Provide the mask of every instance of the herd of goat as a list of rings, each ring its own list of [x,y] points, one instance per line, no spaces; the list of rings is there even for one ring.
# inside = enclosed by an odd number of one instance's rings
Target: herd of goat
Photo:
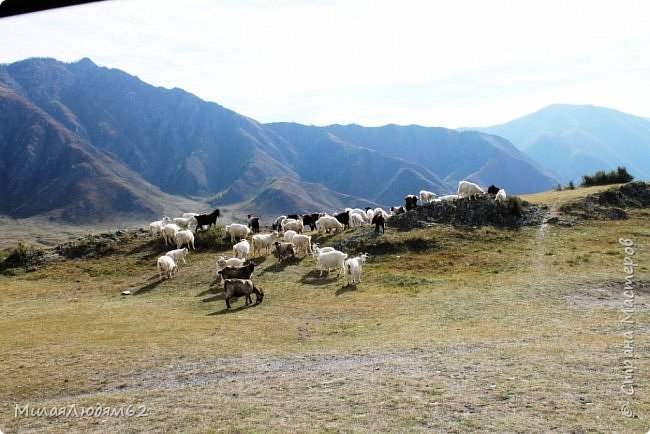
[[[264,292],[252,282],[251,277],[256,264],[246,258],[267,255],[274,251],[279,261],[300,255],[313,257],[321,278],[324,272],[338,271],[337,277],[346,276],[348,285],[360,284],[362,264],[369,258],[366,253],[351,258],[345,253],[330,247],[320,247],[311,241],[311,235],[303,234],[306,226],[319,233],[339,230],[373,224],[376,232],[385,231],[385,221],[391,216],[406,212],[416,208],[418,199],[422,204],[450,201],[462,198],[471,198],[488,193],[498,201],[506,200],[506,192],[493,184],[485,191],[475,183],[460,181],[457,194],[440,196],[430,191],[422,190],[419,195],[406,195],[404,206],[392,206],[390,214],[381,208],[348,209],[333,216],[325,213],[280,216],[272,223],[272,233],[260,234],[259,218],[248,214],[248,224],[231,223],[224,226],[222,235],[233,243],[233,256],[227,259],[221,255],[217,260],[217,272],[224,285],[227,309],[231,308],[230,300],[235,296],[245,296],[246,305],[252,304],[251,293],[256,295],[256,305],[263,300]],[[176,248],[159,257],[157,263],[159,279],[172,278],[181,262],[185,264],[185,259],[190,249],[194,249],[194,232],[214,225],[221,212],[217,209],[209,214],[186,213],[181,217],[172,219],[166,216],[150,224],[150,233],[155,236],[161,235],[166,245],[175,244]]]

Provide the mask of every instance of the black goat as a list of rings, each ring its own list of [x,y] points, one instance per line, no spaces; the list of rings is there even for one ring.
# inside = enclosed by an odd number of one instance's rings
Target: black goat
[[[196,231],[197,231],[204,226],[208,225],[208,229],[216,224],[216,220],[220,215],[220,211],[217,207],[212,213],[208,214],[200,214],[195,216],[197,223]]]

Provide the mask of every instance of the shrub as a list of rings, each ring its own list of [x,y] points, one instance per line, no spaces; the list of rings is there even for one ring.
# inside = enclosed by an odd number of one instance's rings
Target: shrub
[[[13,248],[0,267],[3,270],[8,268],[17,267],[24,267],[27,271],[33,264],[37,263],[39,258],[43,254],[42,250],[31,245],[21,242],[14,248]]]
[[[518,218],[521,217],[524,211],[523,208],[524,205],[521,199],[515,196],[509,196],[505,202],[506,208],[511,216],[514,216]]]
[[[601,171],[596,172],[593,176],[585,175],[581,178],[583,179],[581,186],[589,186],[604,185],[620,183],[626,183],[631,181],[635,178],[628,173],[625,167],[619,167],[617,169],[609,172]]]

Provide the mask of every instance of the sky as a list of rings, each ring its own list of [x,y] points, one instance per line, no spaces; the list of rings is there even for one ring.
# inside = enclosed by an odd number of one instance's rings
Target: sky
[[[352,124],[376,126],[388,124],[456,127],[478,127],[499,124],[533,112],[551,104],[590,104],[650,118],[650,1],[644,0],[298,0],[108,0],[99,2],[0,19],[0,63],[5,64],[32,57],[49,57],[71,63],[87,56],[98,65],[122,70],[158,87],[177,87],[261,122],[287,121],[309,125]]]

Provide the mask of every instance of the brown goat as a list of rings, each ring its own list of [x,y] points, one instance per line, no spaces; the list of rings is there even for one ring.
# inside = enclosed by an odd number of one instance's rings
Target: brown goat
[[[231,307],[230,301],[233,296],[245,296],[245,302],[246,306],[252,303],[251,294],[256,293],[256,300],[255,304],[258,304],[262,302],[264,295],[262,289],[254,285],[252,281],[248,279],[226,279],[224,283],[224,287],[226,295],[225,301],[228,309],[232,308]]]
[[[282,261],[286,257],[291,256],[295,258],[296,252],[295,245],[291,242],[280,242],[276,241],[275,243],[276,250],[278,257],[279,261]]]

